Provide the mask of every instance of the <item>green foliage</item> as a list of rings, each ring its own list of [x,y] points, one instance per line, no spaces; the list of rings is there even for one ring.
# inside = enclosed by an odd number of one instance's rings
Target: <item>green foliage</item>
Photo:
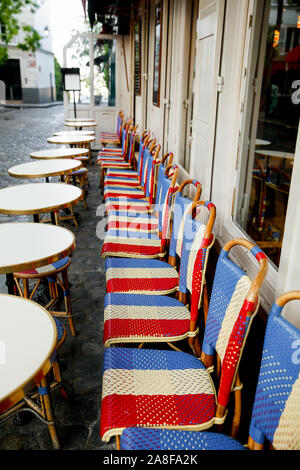
[[[63,84],[62,79],[61,68],[59,63],[56,58],[57,57],[54,57],[55,75],[56,95],[56,100],[59,101],[63,101]]]
[[[6,62],[8,58],[7,46],[18,33],[22,30],[24,34],[23,41],[18,43],[17,46],[20,50],[35,52],[40,46],[40,41],[42,38],[35,29],[28,25],[20,25],[18,22],[18,16],[26,6],[30,6],[30,10],[33,14],[39,6],[37,2],[33,0],[0,0],[0,24],[1,28],[0,33],[0,40],[3,44],[0,50],[0,65]]]

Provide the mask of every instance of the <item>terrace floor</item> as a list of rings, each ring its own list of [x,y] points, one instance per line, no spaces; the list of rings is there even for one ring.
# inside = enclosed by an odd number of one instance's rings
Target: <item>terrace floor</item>
[[[103,350],[102,341],[103,317],[103,303],[105,292],[104,260],[100,257],[101,241],[96,234],[96,227],[103,217],[96,214],[102,200],[98,185],[98,168],[95,164],[88,167],[90,188],[87,196],[88,210],[84,209],[83,203],[79,203],[75,209],[78,216],[79,227],[77,230],[71,221],[65,221],[61,224],[72,231],[76,236],[77,246],[72,256],[72,261],[68,271],[71,285],[71,294],[74,319],[78,334],[76,338],[72,337],[67,327],[67,338],[59,353],[62,374],[67,389],[71,396],[71,402],[66,402],[58,391],[52,394],[56,425],[62,450],[97,450],[114,449],[114,444],[108,445],[102,443],[99,433],[100,425],[101,378]],[[29,154],[33,151],[45,148],[54,148],[45,140],[55,132],[64,129],[63,105],[50,108],[40,108],[17,110],[3,110],[0,114],[0,155],[1,161],[0,188],[39,180],[16,180],[8,175],[7,171],[10,166],[31,160]],[[31,413],[27,413],[28,423],[21,425],[15,425],[12,418],[0,426],[0,450],[52,450],[52,444],[47,427]],[[0,222],[33,220],[28,216],[11,216],[0,215]],[[5,276],[1,275],[0,292],[6,294]]]

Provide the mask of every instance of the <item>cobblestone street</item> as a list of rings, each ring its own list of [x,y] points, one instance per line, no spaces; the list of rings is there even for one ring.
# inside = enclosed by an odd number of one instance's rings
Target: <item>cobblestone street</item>
[[[102,340],[103,318],[103,302],[105,291],[104,260],[100,257],[101,241],[96,235],[96,227],[101,219],[97,213],[97,208],[102,202],[98,184],[99,175],[96,163],[88,167],[89,190],[87,197],[88,210],[85,210],[82,201],[74,208],[78,218],[79,227],[77,230],[71,220],[61,224],[75,234],[77,243],[68,272],[71,285],[71,294],[73,314],[78,336],[73,338],[67,325],[67,338],[59,352],[62,374],[66,388],[72,400],[66,402],[58,391],[52,394],[56,426],[62,450],[95,450],[114,449],[114,444],[106,445],[101,441],[99,433],[100,425],[99,415],[100,407],[102,361],[103,351]],[[14,179],[7,174],[8,168],[19,163],[31,161],[30,152],[55,147],[46,140],[56,131],[65,130],[63,106],[55,106],[47,108],[0,110],[0,130],[1,188],[12,185],[23,184],[42,181],[37,179],[33,180]],[[52,444],[47,426],[32,414],[26,412],[26,424],[16,425],[12,418],[0,426],[0,450],[53,450]],[[31,216],[11,216],[0,215],[1,222],[32,221]],[[0,292],[6,294],[5,276],[1,275]],[[95,163],[95,154],[92,159]]]

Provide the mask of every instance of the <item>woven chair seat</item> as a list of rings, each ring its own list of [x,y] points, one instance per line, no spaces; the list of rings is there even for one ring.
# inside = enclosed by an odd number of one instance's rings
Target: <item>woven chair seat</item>
[[[108,230],[105,235],[101,256],[105,257],[107,256],[130,257],[138,257],[151,258],[164,257],[165,253],[162,249],[162,241],[159,236],[153,233],[138,232],[125,230]]]
[[[98,154],[107,153],[123,153],[123,152],[122,148],[118,147],[102,147],[99,152]]]
[[[148,201],[143,199],[117,198],[108,198],[105,202],[105,209],[107,213],[118,211],[136,214],[139,213],[148,213],[150,209],[150,205]]]
[[[243,445],[231,437],[223,434],[202,431],[202,432],[161,429],[128,428],[123,431],[120,439],[121,445],[121,450],[207,450],[247,450]]]
[[[99,163],[108,161],[113,162],[125,162],[124,157],[123,155],[111,154],[101,154],[103,155],[98,155],[97,160],[98,165]]]
[[[104,197],[106,201],[109,198],[117,197],[119,198],[126,197],[136,199],[141,199],[145,198],[145,192],[142,190],[138,188],[132,187],[124,187],[110,186],[106,186],[104,189]]]
[[[186,306],[176,299],[168,296],[126,294],[114,293],[109,293],[105,295],[104,306],[104,320],[103,341],[105,346],[107,347],[115,343],[122,343],[163,341],[170,342],[187,338],[189,335],[190,313]]]
[[[108,293],[118,293],[127,292],[139,294],[145,294],[166,295],[176,291],[178,286],[178,274],[175,268],[165,262],[155,259],[133,259],[115,258],[107,257],[105,263],[106,273],[106,289]]]
[[[107,177],[107,175],[104,179],[104,188],[107,186],[129,187],[138,187],[140,186],[140,182],[138,180],[131,177],[130,178],[124,177],[111,176]]]
[[[125,212],[118,211],[114,212],[110,212],[108,217],[107,228],[108,230],[113,229],[126,229],[142,231],[149,232],[157,232],[158,230],[159,223],[157,219],[149,214],[132,214]]]
[[[37,268],[32,268],[34,269],[13,273],[18,277],[23,277],[21,276],[27,277],[30,275],[37,276],[41,275],[46,278],[49,274],[50,277],[57,272],[58,272],[63,269],[68,265],[70,261],[70,257],[66,257],[62,259],[47,265]]]
[[[68,176],[79,175],[85,174],[89,172],[88,171],[86,168],[81,168],[69,174]]]
[[[101,436],[104,442],[108,442],[112,436],[121,434],[124,429],[130,427],[164,427],[197,430],[205,429],[212,424],[215,413],[215,391],[210,375],[200,360],[191,355],[183,352],[129,348],[107,348],[104,353],[101,423]]]
[[[125,178],[123,177],[129,178],[133,178],[138,179],[138,175],[137,171],[129,169],[123,169],[125,170],[119,169],[109,168],[106,173],[106,177],[108,178],[113,176],[114,177]]]
[[[119,169],[131,169],[131,165],[129,162],[123,161],[111,161],[108,159],[104,159],[106,160],[100,161],[100,165],[102,169],[114,168]]]

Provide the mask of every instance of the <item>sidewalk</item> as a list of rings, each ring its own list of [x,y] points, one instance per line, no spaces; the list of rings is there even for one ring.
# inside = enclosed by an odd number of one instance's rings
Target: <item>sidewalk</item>
[[[26,108],[46,108],[50,107],[63,105],[63,101],[54,101],[56,102],[40,103],[10,103],[0,104],[0,112],[6,111],[5,110],[5,109],[10,108],[17,108],[21,109]]]

